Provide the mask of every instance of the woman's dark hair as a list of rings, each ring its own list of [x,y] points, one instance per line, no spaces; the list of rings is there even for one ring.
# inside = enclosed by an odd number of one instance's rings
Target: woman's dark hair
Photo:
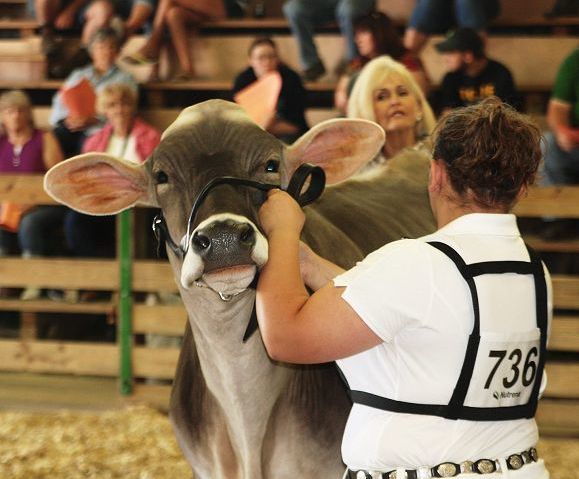
[[[384,55],[390,55],[393,59],[398,60],[405,54],[406,50],[403,44],[400,36],[393,21],[383,12],[376,11],[358,18],[354,22],[354,32],[366,31],[372,35],[375,45],[377,56]],[[369,61],[371,58],[364,58],[365,62]]]
[[[276,52],[277,50],[277,46],[275,42],[269,37],[259,37],[255,39],[254,39],[250,45],[248,49],[248,56],[251,56],[252,53],[255,48],[261,45],[266,45],[271,46]]]
[[[521,190],[534,182],[541,157],[541,130],[528,116],[519,113],[496,97],[490,97],[475,105],[453,110],[441,119],[434,132],[434,145],[433,156],[435,160],[441,160],[445,162],[451,186],[463,199],[468,200],[468,195],[472,193],[472,199],[480,206],[487,208],[500,208],[508,211],[513,207]]]

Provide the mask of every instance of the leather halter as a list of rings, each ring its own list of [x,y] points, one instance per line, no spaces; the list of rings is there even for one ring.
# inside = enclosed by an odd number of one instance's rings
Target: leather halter
[[[281,186],[238,177],[225,176],[212,179],[199,193],[194,202],[188,220],[186,234],[178,245],[171,237],[162,212],[153,219],[152,228],[158,243],[158,251],[164,241],[171,250],[178,258],[183,259],[188,250],[197,214],[203,202],[211,191],[216,187],[224,184],[254,188],[266,192],[272,189],[281,188]],[[321,195],[325,187],[325,174],[323,169],[308,163],[304,163],[294,172],[285,191],[296,200],[299,205],[303,207],[317,200]],[[258,327],[255,304],[254,304],[251,316],[243,338],[243,342],[247,341]],[[248,288],[256,288],[259,275],[257,271],[254,279]],[[310,182],[306,190],[301,191],[309,178]],[[222,300],[226,300],[220,295]]]

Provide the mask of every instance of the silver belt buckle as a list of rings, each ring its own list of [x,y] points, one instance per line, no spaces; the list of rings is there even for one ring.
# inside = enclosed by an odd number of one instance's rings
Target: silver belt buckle
[[[510,469],[514,470],[518,470],[519,469],[524,465],[524,461],[522,456],[518,454],[511,454],[506,460],[506,462]]]
[[[459,472],[459,471],[455,464],[449,462],[445,462],[440,464],[436,466],[436,471],[439,476],[444,478],[447,477],[455,477]]]
[[[480,459],[473,464],[474,470],[480,474],[489,474],[495,472],[497,469],[496,463],[494,461],[487,459]]]

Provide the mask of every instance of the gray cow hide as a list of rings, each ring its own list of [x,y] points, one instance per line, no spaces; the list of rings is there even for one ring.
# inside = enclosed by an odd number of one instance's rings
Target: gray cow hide
[[[257,212],[264,194],[248,189],[226,185],[212,191],[199,211],[183,261],[171,251],[167,252],[189,317],[172,392],[170,416],[179,443],[197,478],[254,479],[341,478],[340,443],[350,404],[334,368],[330,365],[304,367],[277,363],[269,360],[258,332],[243,344],[241,340],[253,307],[255,291],[248,287],[257,271],[267,260],[267,241],[259,229]],[[427,197],[428,158],[420,152],[408,151],[387,165],[359,175],[353,174],[378,153],[384,139],[383,131],[373,123],[360,120],[331,120],[318,125],[289,148],[258,127],[235,104],[213,100],[185,109],[164,134],[160,145],[143,165],[135,165],[98,152],[81,155],[57,165],[46,174],[45,188],[55,199],[79,211],[97,215],[117,213],[138,203],[162,208],[171,237],[177,243],[185,236],[190,209],[201,188],[215,177],[227,175],[286,185],[292,172],[304,161],[324,167],[330,185],[316,203],[305,208],[307,219],[302,238],[319,254],[349,268],[371,251],[394,239],[424,235],[435,228]],[[216,292],[233,296],[225,303]],[[279,163],[279,171],[267,171]]]

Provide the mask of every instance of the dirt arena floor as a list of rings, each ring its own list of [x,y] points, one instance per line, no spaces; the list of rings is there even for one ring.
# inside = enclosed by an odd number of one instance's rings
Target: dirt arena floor
[[[166,415],[146,407],[134,407],[110,412],[59,412],[39,413],[0,411],[0,479],[170,479],[191,479],[191,472],[181,456]],[[540,441],[538,449],[548,466],[553,479],[579,479],[579,439],[565,439],[545,438]]]

